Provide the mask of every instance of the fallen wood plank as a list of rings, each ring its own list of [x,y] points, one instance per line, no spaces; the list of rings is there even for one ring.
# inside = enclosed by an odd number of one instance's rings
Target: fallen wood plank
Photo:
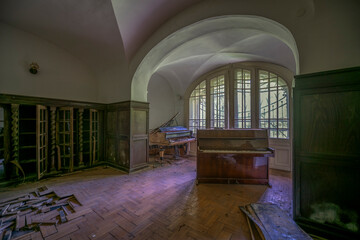
[[[33,215],[31,218],[31,222],[34,224],[56,224],[57,222],[56,218],[55,220],[51,219],[55,217],[58,215],[58,212],[54,213],[49,212],[51,213],[49,214],[41,214]]]
[[[264,228],[261,223],[262,222],[260,222],[248,212],[245,208],[241,206],[240,208],[242,212],[244,212],[249,219],[250,219],[260,228],[260,232],[262,233],[264,238],[263,239],[267,240],[271,240],[270,236],[269,236]]]
[[[70,221],[73,219],[77,218],[89,213],[93,212],[91,208],[84,208],[82,209],[77,209],[75,213],[69,214],[71,215],[66,216],[67,220]]]
[[[25,220],[26,220],[25,216],[19,216],[19,214],[16,218],[16,225],[15,229],[18,230],[25,226]]]
[[[29,199],[36,199],[37,198],[35,193],[33,192],[29,194]]]
[[[39,209],[42,213],[46,213],[52,210],[51,209],[49,206],[43,206],[42,208],[41,206],[41,210],[39,207]]]
[[[75,197],[74,194],[69,194],[67,195],[59,196],[59,200],[67,199],[70,198]]]
[[[17,211],[12,211],[14,212],[7,212],[1,217],[7,217],[17,215]]]
[[[58,222],[58,220],[54,219],[55,220],[40,219],[33,219],[32,222],[34,224],[57,224]]]
[[[8,222],[10,222],[16,220],[16,215],[11,215],[13,216],[5,216],[1,219],[3,223]]]
[[[0,207],[2,207],[6,205],[15,203],[25,201],[29,199],[29,196],[27,195],[23,195],[25,196],[22,196],[15,198],[8,199],[0,203]]]
[[[45,186],[44,186],[37,188],[38,193],[39,192],[42,192],[46,190],[47,190],[49,189]]]
[[[31,205],[46,201],[47,200],[49,199],[46,197],[38,197],[40,198],[36,198],[32,200],[29,200],[27,203],[27,205]]]
[[[289,240],[287,239],[296,240],[311,240],[310,236],[303,231],[298,225],[275,204],[251,204],[251,206],[263,225],[265,229],[272,239],[283,240]]]
[[[75,224],[66,223],[66,224],[58,226],[58,232],[47,237],[46,240],[54,240],[59,239],[69,234],[78,230],[79,229],[77,225]]]
[[[75,196],[72,198],[70,198],[68,202],[69,202],[70,205],[71,203],[73,208],[77,207],[82,206],[82,205]]]
[[[59,211],[55,210],[48,212],[43,215],[43,218],[49,220],[47,219],[51,219],[57,217],[59,215]]]
[[[20,232],[24,234],[16,235],[16,237],[14,233],[13,236],[11,240],[31,240],[31,235],[35,232],[33,231],[30,231],[26,232]]]
[[[68,209],[66,205],[65,205],[61,207],[64,212],[66,215],[70,215],[71,213],[69,209]]]
[[[69,204],[67,203],[61,203],[59,204],[51,205],[50,207],[50,211],[60,208],[63,206],[65,206]]]
[[[63,210],[61,210],[59,211],[61,223],[65,223],[67,220],[65,216],[65,214]]]
[[[23,205],[23,201],[19,201],[19,202],[11,204],[9,208],[8,207],[8,211],[15,211],[16,210]]]
[[[10,206],[10,204],[9,204],[5,206],[2,210],[0,215],[3,216],[7,211],[7,210]]]
[[[56,195],[54,191],[50,190],[46,190],[42,192],[37,193],[40,194],[38,195],[42,197],[43,196],[47,195],[52,194]]]
[[[0,232],[1,232],[8,228],[14,224],[14,222],[9,222],[7,223],[6,223],[1,226],[0,227]]]
[[[259,225],[257,224],[252,221],[251,223],[254,223],[250,225],[253,226],[255,231],[253,232],[257,233],[257,236],[258,234],[261,240],[265,240],[265,237],[261,229],[259,228],[262,227],[263,229],[263,226],[259,218],[258,218],[256,214],[251,206],[252,205],[248,205],[244,207],[247,209],[246,210],[255,218],[253,219],[256,219],[261,226],[257,226]]]
[[[56,225],[40,225],[40,231],[42,235],[43,238],[45,238],[57,232],[57,230],[55,226]]]
[[[21,211],[17,214],[21,216],[22,216],[27,214],[33,211],[31,209],[27,209],[23,211]]]
[[[26,225],[29,226],[32,224],[32,216],[35,215],[35,212],[32,212],[30,213],[26,215],[25,214],[26,221]]]
[[[253,234],[253,229],[250,222],[249,217],[245,216],[246,218],[249,229],[250,230],[251,240],[255,240],[254,233]]]
[[[34,232],[33,234],[32,232],[31,239],[34,240],[43,240],[43,238],[40,232]]]
[[[2,239],[5,240],[10,240],[12,236],[12,230],[10,229],[6,229],[6,230]]]

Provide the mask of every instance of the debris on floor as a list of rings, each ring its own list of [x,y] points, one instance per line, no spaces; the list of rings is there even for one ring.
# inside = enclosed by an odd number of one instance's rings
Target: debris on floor
[[[154,156],[151,156],[149,161],[148,163],[149,167],[154,168],[166,166],[173,165],[178,165],[182,164],[185,160],[185,159],[181,157],[176,158],[175,159],[173,155],[165,155],[163,159],[161,161],[158,157]]]
[[[312,238],[299,227],[284,211],[280,209],[277,205],[268,203],[254,203],[244,206],[240,206],[240,210],[245,214],[249,228],[252,240],[311,240]]]
[[[0,202],[0,239],[12,240],[17,239],[17,240],[24,239],[25,236],[38,235],[40,240],[57,232],[57,226],[69,221],[78,215],[77,210],[79,210],[82,205],[73,194],[65,196],[58,196],[54,191],[50,190],[45,186],[42,186],[34,191],[19,197]]]

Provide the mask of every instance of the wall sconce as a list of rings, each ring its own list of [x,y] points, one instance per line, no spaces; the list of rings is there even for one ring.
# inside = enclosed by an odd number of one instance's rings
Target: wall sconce
[[[30,70],[29,68],[30,73],[35,74],[37,73],[39,69],[39,65],[38,64],[33,62],[33,63],[30,64]]]

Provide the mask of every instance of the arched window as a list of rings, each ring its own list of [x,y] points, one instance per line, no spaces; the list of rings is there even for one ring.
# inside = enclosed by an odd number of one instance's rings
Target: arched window
[[[245,67],[241,67],[240,64],[229,65],[217,71],[216,70],[203,77],[198,85],[195,86],[188,97],[188,120],[189,118],[188,127],[196,133],[196,129],[207,128],[265,128],[269,129],[271,138],[284,139],[289,139],[289,93],[288,86],[290,80],[286,81],[280,75],[272,70],[255,65],[249,64],[244,64]],[[227,81],[224,72],[228,73],[228,79]]]

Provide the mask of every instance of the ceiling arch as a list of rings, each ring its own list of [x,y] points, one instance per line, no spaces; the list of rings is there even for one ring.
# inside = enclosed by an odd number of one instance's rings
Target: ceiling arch
[[[133,77],[131,95],[132,100],[143,101],[147,101],[147,86],[151,78],[160,75],[168,81],[177,94],[183,95],[187,87],[197,78],[207,72],[217,67],[230,63],[246,61],[262,61],[274,63],[285,67],[291,70],[294,74],[299,72],[299,59],[297,47],[291,32],[282,25],[272,20],[263,17],[251,16],[228,15],[205,19],[176,31],[160,42],[148,52],[138,67]]]

